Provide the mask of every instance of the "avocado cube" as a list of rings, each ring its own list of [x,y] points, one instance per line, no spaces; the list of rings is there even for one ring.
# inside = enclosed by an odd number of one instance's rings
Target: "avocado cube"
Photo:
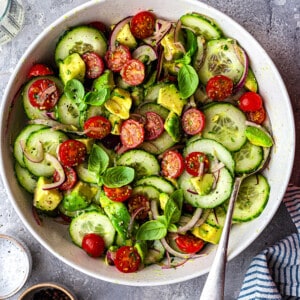
[[[131,32],[130,28],[129,23],[126,23],[120,30],[117,35],[116,39],[119,43],[128,47],[131,49],[133,49],[137,47],[137,42],[135,38]]]
[[[193,186],[196,190],[199,195],[202,196],[209,194],[211,190],[215,180],[214,176],[210,173],[207,173],[202,176],[194,177],[193,177],[190,179]]]
[[[104,73],[93,81],[92,89],[98,91],[102,89],[109,88],[111,91],[115,86],[115,85],[113,73],[111,70],[105,70]]]
[[[216,227],[211,225],[207,223],[203,223],[201,226],[197,227],[196,227],[192,230],[192,234],[193,234],[197,237],[207,242],[214,244],[218,244],[222,233],[223,227]]]
[[[164,126],[164,127],[167,132],[171,137],[174,142],[179,142],[181,137],[181,121],[179,117],[175,112],[171,111],[168,115],[165,121]]]

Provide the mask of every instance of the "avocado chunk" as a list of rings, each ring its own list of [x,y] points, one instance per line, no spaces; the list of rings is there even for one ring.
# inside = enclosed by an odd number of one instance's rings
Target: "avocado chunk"
[[[248,71],[244,86],[245,86],[246,89],[253,92],[257,92],[258,90],[258,84],[255,76],[251,68],[249,68]]]
[[[211,190],[215,180],[214,176],[210,173],[207,173],[202,176],[194,177],[193,177],[190,179],[193,186],[196,190],[199,195],[202,196],[209,194]]]
[[[137,241],[134,245],[134,247],[137,251],[141,258],[141,259],[143,263],[148,252],[147,241]]]
[[[64,59],[65,60],[59,62],[59,75],[64,84],[66,84],[69,80],[73,79],[77,79],[82,82],[84,81],[84,80],[86,69],[85,63],[81,57],[78,53],[74,53],[69,55]]]
[[[164,86],[159,89],[159,93],[157,103],[161,105],[169,110],[174,112],[175,113],[179,116],[181,115],[184,105],[186,104],[186,100],[182,99],[180,95],[179,91],[174,84],[171,84]]]
[[[58,189],[54,189],[46,190],[43,189],[45,185],[51,183],[51,180],[47,178],[42,176],[43,177],[39,177],[34,194],[33,205],[37,208],[44,211],[52,211],[56,209],[62,200],[63,196]]]
[[[162,39],[161,43],[164,49],[164,57],[165,57],[167,61],[174,60],[181,58],[184,54],[182,47],[178,44],[180,43],[175,43],[174,36],[174,29],[173,29]]]
[[[197,237],[207,242],[214,244],[218,244],[222,233],[223,227],[216,227],[209,224],[205,222],[201,226],[197,227],[192,230],[192,234],[193,234]]]
[[[170,136],[174,142],[179,142],[181,137],[181,121],[179,117],[175,112],[171,111],[168,115],[165,121],[164,126],[165,129]]]
[[[119,43],[128,47],[131,49],[133,49],[137,47],[137,42],[135,38],[131,32],[130,28],[129,23],[126,23],[120,30],[117,35],[116,39]]]
[[[109,88],[111,91],[115,86],[114,78],[113,76],[113,72],[110,70],[105,70],[104,73],[97,78],[93,81],[92,89],[98,91],[102,89]]]

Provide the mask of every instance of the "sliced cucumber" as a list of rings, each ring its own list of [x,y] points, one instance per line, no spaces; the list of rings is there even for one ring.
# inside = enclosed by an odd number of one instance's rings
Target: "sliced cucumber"
[[[168,84],[166,83],[160,82],[162,83],[158,83],[149,87],[145,90],[145,99],[143,100],[148,101],[155,102],[158,98],[160,88],[164,87]]]
[[[205,222],[210,225],[217,228],[222,228],[224,225],[226,217],[226,211],[223,206],[224,205],[220,205],[210,210],[210,212]]]
[[[85,212],[74,218],[73,219],[70,224],[69,230],[72,241],[78,246],[81,247],[83,238],[86,234],[90,233],[94,233],[98,234],[104,238],[106,248],[110,247],[114,240],[115,234],[115,230],[111,222],[108,217],[100,212],[93,211],[91,212]]]
[[[136,150],[130,150],[121,155],[117,160],[117,165],[121,165],[133,167],[135,169],[136,173],[136,177],[139,178],[144,177],[142,176],[158,175],[160,171],[160,166],[155,156],[142,150],[134,149]]]
[[[207,43],[206,51],[206,55],[203,64],[198,73],[200,78],[201,82],[205,85],[211,77],[222,74],[232,79],[235,84],[239,81],[243,73],[244,69],[243,63],[240,60],[238,53],[237,43],[234,39],[226,38],[216,40],[212,40]]]
[[[165,253],[165,249],[160,240],[154,240],[152,245],[148,247],[148,249],[147,253],[143,262],[146,265],[148,265],[160,262],[164,257]]]
[[[169,110],[159,104],[155,103],[147,102],[138,107],[139,108],[135,111],[138,113],[144,115],[146,115],[147,112],[154,112],[158,114],[164,119],[166,119],[169,113]]]
[[[216,103],[210,105],[206,108],[204,108],[204,113],[206,117],[206,125],[203,132],[203,137],[212,139],[217,141],[226,147],[230,151],[236,151],[240,149],[245,143],[247,139],[245,134],[246,124],[246,117],[244,113],[232,104],[224,102]]]
[[[190,14],[183,15],[180,19],[182,24],[187,27],[191,28],[197,35],[202,35],[204,36],[206,40],[217,39],[218,39],[222,36],[222,32],[221,30],[212,19],[210,19],[206,16],[194,13],[188,13]]]
[[[158,201],[160,193],[160,192],[156,187],[149,185],[140,185],[142,186],[137,186],[133,188],[132,195],[141,194],[147,196],[148,199],[151,200],[156,200]]]
[[[27,168],[22,167],[17,161],[15,164],[15,173],[18,180],[18,181],[23,188],[28,191],[28,192],[33,194],[37,184],[37,177],[30,173]]]
[[[184,197],[186,201],[195,207],[208,208],[213,208],[223,203],[230,197],[232,189],[233,183],[233,179],[230,173],[226,167],[223,167],[219,172],[218,178],[216,186],[209,194],[201,196],[196,192],[190,180],[193,177],[185,171],[179,178],[178,182],[179,186],[183,191]]]
[[[235,152],[233,155],[233,157],[235,161],[235,172],[239,174],[245,174],[250,173],[254,171],[260,166],[263,159],[264,155],[262,147],[254,145],[249,142],[246,142],[239,151]]]
[[[95,28],[88,26],[83,25],[81,26],[74,27],[64,33],[64,34],[59,40],[56,46],[55,53],[55,61],[57,62],[64,59],[69,55],[73,53],[78,53],[81,55],[87,52],[95,52],[102,57],[104,56],[107,50],[107,42],[102,32],[101,32]]]
[[[88,170],[88,164],[89,163],[86,162],[82,163],[77,166],[76,167],[76,171],[79,178],[80,179],[85,182],[90,183],[98,183],[98,179],[96,174],[95,173]]]
[[[135,184],[137,186],[149,185],[153,186],[159,190],[160,191],[169,194],[173,193],[175,190],[174,186],[168,181],[162,177],[161,176],[157,176],[153,175],[152,176],[148,176],[138,180]]]

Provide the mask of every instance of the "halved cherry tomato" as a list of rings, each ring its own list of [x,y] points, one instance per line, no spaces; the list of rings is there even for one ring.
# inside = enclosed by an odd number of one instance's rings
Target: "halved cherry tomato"
[[[120,73],[123,80],[128,84],[132,86],[135,86],[140,84],[144,81],[145,75],[145,67],[143,63],[139,60],[135,59],[130,59],[132,60],[127,61],[122,68]]]
[[[266,112],[263,106],[262,108],[256,111],[252,112],[247,112],[246,115],[248,120],[255,123],[260,124],[261,124],[265,121],[266,117]]]
[[[130,23],[130,29],[132,33],[136,38],[143,39],[149,37],[154,33],[156,18],[154,14],[148,11],[143,11],[138,13],[137,13],[132,19]]]
[[[204,129],[205,125],[205,114],[196,108],[191,108],[187,110],[183,113],[182,120],[182,127],[185,132],[190,135],[194,135],[199,133]]]
[[[190,175],[195,176],[199,176],[200,172],[200,168],[202,163],[204,164],[203,167],[203,171],[204,173],[208,172],[209,168],[209,160],[206,154],[202,152],[190,152],[185,159],[185,166],[186,170]]]
[[[246,92],[240,97],[238,101],[238,105],[241,110],[245,112],[253,112],[261,109],[263,104],[263,103],[262,99],[260,95],[254,92]]]
[[[132,119],[128,119],[122,123],[121,129],[120,136],[122,144],[129,149],[134,148],[140,145],[144,140],[144,133],[145,135],[143,124],[139,123],[139,122]]]
[[[182,156],[178,151],[172,150],[168,150],[168,151],[164,153],[161,163],[161,168],[163,176],[170,178],[178,178],[182,173],[184,169],[184,160]]]
[[[225,99],[231,95],[233,91],[233,81],[229,78],[223,75],[217,75],[209,79],[206,86],[206,92],[209,98],[215,100],[219,101]]]
[[[66,166],[64,167],[63,167],[65,174],[66,178],[65,182],[61,185],[59,186],[59,190],[64,191],[72,189],[75,185],[77,181],[77,174],[75,170],[72,167]],[[56,182],[60,180],[60,177],[58,172],[56,170],[53,175],[53,181]]]
[[[85,144],[79,141],[71,139],[69,139],[60,144],[58,151],[58,156],[63,166],[68,166],[70,167],[75,166],[85,161],[87,150]]]
[[[30,69],[27,76],[29,78],[40,76],[52,75],[54,73],[52,69],[46,65],[42,64],[34,64]]]
[[[160,136],[163,133],[164,129],[164,121],[162,117],[158,114],[154,112],[147,112],[146,115],[145,134],[145,140],[153,140]]]
[[[205,242],[201,239],[189,233],[183,235],[181,234],[179,234],[175,241],[179,249],[183,252],[191,254],[199,252],[203,247],[205,244]]]
[[[101,139],[108,135],[111,131],[111,124],[108,119],[102,116],[93,116],[88,119],[84,124],[84,130],[86,135],[91,138],[97,139]]]
[[[125,64],[127,62],[131,59],[131,55],[130,50],[128,47],[121,44],[119,45],[118,45],[114,51],[108,50],[106,53],[105,57],[107,64],[108,68],[114,72],[119,72]]]
[[[86,67],[86,77],[90,79],[94,79],[98,77],[103,73],[105,68],[103,60],[97,53],[93,52],[87,52],[82,55],[83,62],[84,60]]]
[[[102,255],[103,255],[105,248],[105,243],[104,239],[100,235],[93,233],[89,233],[84,236],[82,242],[82,247],[85,252],[92,257],[99,257]]]
[[[135,219],[138,220],[145,220],[148,216],[148,214],[150,210],[150,202],[147,196],[140,194],[135,194],[129,198],[127,205],[128,205],[128,210],[131,215],[135,215]]]
[[[103,186],[103,189],[106,196],[112,200],[118,202],[122,202],[126,200],[131,196],[132,192],[132,187],[129,185],[125,185],[125,186],[114,188],[110,188],[106,186]]]
[[[136,249],[132,246],[122,246],[117,250],[116,255],[114,262],[118,270],[124,273],[128,273],[135,272],[137,271],[141,262],[141,258]]]
[[[31,85],[28,90],[28,94],[29,100],[32,106],[39,108],[41,110],[49,110],[53,108],[56,104],[60,96],[60,92],[54,81],[53,81],[49,79],[36,79]]]

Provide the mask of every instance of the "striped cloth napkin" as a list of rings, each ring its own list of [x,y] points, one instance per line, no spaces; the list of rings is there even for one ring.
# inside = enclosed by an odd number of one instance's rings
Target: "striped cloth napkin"
[[[255,257],[247,270],[238,300],[249,300],[253,299],[258,300],[270,299],[274,300],[285,299],[300,299],[300,188],[292,185],[289,185],[284,198],[284,202],[299,233],[295,233],[263,251]]]

